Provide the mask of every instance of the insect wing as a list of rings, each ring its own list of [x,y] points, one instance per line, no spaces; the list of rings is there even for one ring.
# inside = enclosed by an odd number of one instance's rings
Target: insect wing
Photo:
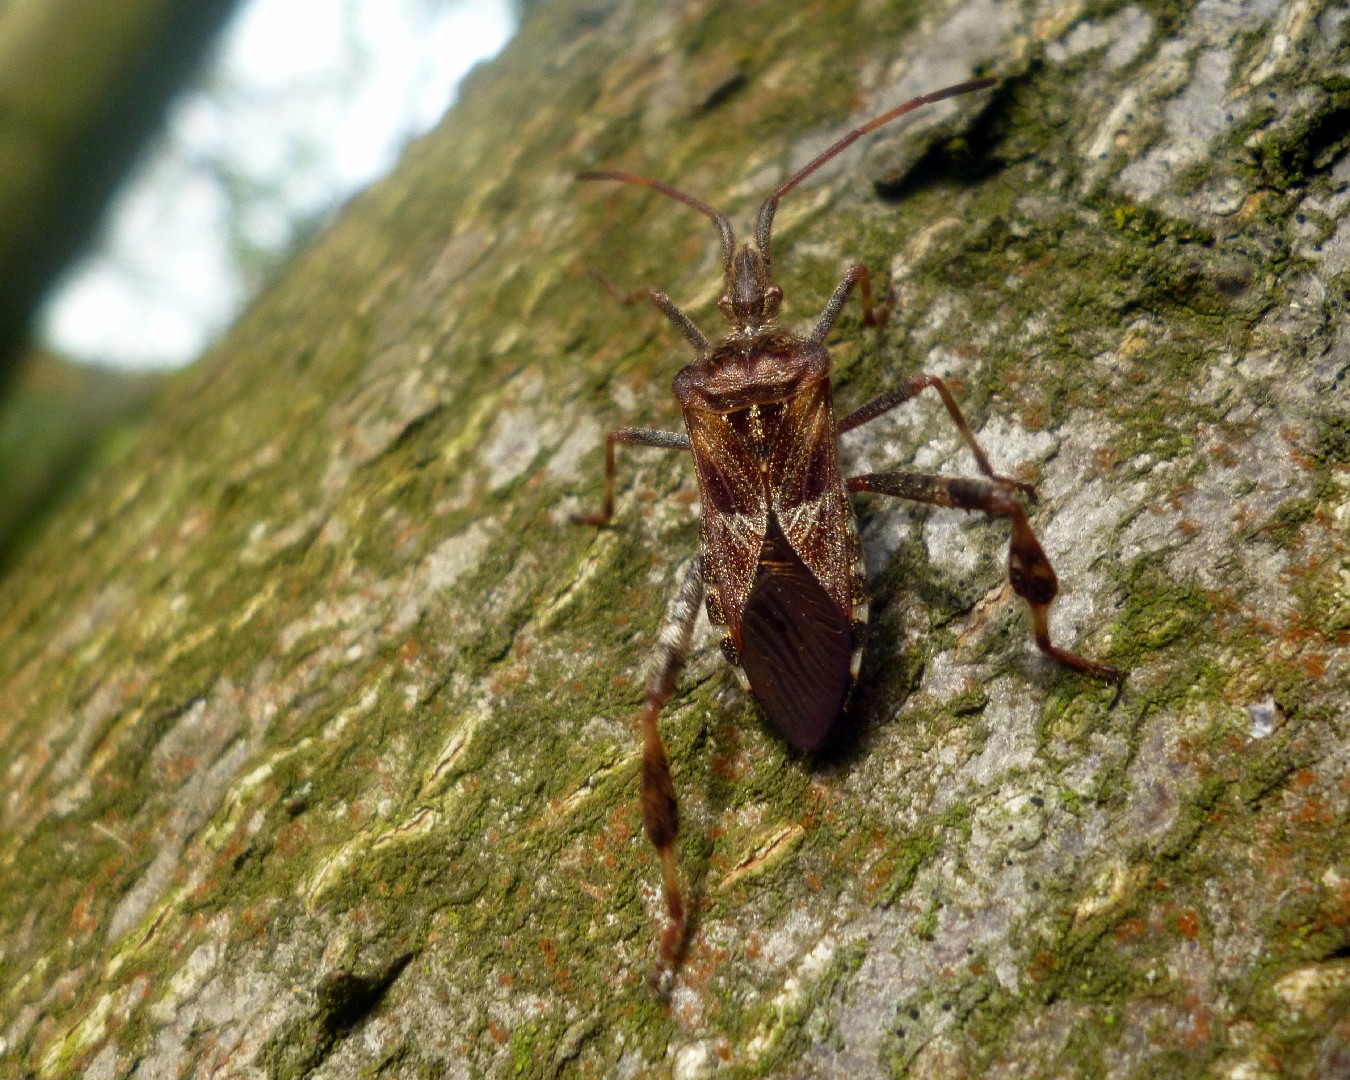
[[[701,524],[703,556],[711,591],[716,594],[733,637],[739,640],[739,615],[752,585],[766,527],[767,514],[759,465],[751,450],[736,435],[723,415],[697,410],[686,410],[686,423],[695,452],[695,463],[703,505]]]
[[[800,557],[842,612],[850,612],[856,599],[853,579],[857,548],[852,509],[844,492],[838,464],[829,384],[824,379],[796,396],[785,409],[779,437],[775,441],[769,469],[775,511],[791,549]]]
[[[822,743],[845,704],[851,685],[852,632],[848,620],[791,546],[776,519],[771,514],[752,588],[741,615],[741,664],[756,699],[785,737],[800,750],[813,750]]]

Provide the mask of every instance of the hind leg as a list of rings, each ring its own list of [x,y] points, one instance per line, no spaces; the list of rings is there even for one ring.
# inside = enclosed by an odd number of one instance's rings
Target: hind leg
[[[640,720],[642,743],[641,782],[643,823],[646,834],[660,858],[668,921],[660,937],[656,974],[659,981],[677,967],[683,953],[687,931],[686,905],[678,874],[675,847],[678,830],[678,806],[668,761],[658,726],[660,712],[672,694],[691,647],[692,633],[704,592],[701,557],[695,557],[686,570],[669,609],[659,637]]]
[[[1002,479],[981,480],[946,477],[928,474],[892,471],[851,477],[845,482],[848,490],[879,493],[928,504],[1001,516],[1010,520],[1009,578],[1014,590],[1027,604],[1031,611],[1036,644],[1042,652],[1071,669],[1113,682],[1121,682],[1123,674],[1111,666],[1085,658],[1054,645],[1050,638],[1048,615],[1050,606],[1058,592],[1057,575],[1029,523],[1013,482]]]

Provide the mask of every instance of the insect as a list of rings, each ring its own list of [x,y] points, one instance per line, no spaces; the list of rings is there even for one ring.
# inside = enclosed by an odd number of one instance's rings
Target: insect
[[[637,445],[692,452],[701,500],[701,550],[685,571],[660,634],[640,716],[642,813],[646,834],[660,857],[668,918],[659,940],[658,976],[677,967],[686,939],[686,907],[675,860],[679,810],[657,720],[686,661],[697,611],[705,599],[709,621],[724,630],[720,648],[741,682],[790,744],[806,752],[819,748],[840,715],[860,670],[869,605],[856,523],[847,492],[870,492],[1007,518],[1011,525],[1009,576],[1013,589],[1030,607],[1036,644],[1043,652],[1075,671],[1117,682],[1122,677],[1114,668],[1057,647],[1051,642],[1047,612],[1058,590],[1056,574],[1027,520],[1021,496],[1035,497],[1032,487],[995,473],[948,387],[937,376],[917,374],[835,421],[826,338],[854,288],[860,290],[864,325],[881,326],[889,312],[889,301],[873,307],[868,269],[855,264],[846,272],[812,329],[803,337],[776,325],[783,292],[772,280],[770,242],[775,214],[781,197],[865,134],[923,105],[990,87],[998,80],[980,77],[914,98],[851,131],[779,186],[760,206],[753,243],[737,244],[728,215],[665,183],[619,171],[579,172],[577,179],[645,185],[710,217],[720,238],[725,290],[717,304],[729,325],[714,344],[663,292],[648,287],[627,295],[608,285],[626,304],[648,299],[682,334],[699,356],[677,374],[672,385],[686,424],[684,434],[637,427],[616,428],[606,438],[604,504],[599,514],[573,516],[580,524],[605,525],[614,514],[615,445]],[[936,391],[984,477],[980,480],[896,471],[842,477],[836,439],[927,390]]]

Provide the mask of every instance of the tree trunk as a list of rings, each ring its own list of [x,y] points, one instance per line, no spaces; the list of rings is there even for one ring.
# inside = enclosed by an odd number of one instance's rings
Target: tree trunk
[[[334,225],[215,351],[174,383],[139,431],[32,543],[3,582],[0,670],[0,1056],[30,1076],[780,1075],[1322,1077],[1350,1071],[1350,868],[1347,864],[1350,445],[1343,308],[1350,294],[1350,49],[1345,8],[1296,0],[1203,0],[1188,7],[823,4],[558,3],[537,8],[503,57],[473,75],[452,115]],[[1043,662],[1005,577],[1006,523],[859,496],[874,614],[861,683],[829,754],[794,754],[739,690],[706,623],[663,725],[683,814],[678,863],[698,906],[689,955],[667,1000],[648,985],[662,913],[658,866],[639,825],[637,707],[665,604],[699,539],[688,455],[621,447],[613,527],[579,527],[567,515],[599,508],[604,430],[619,425],[678,426],[669,381],[691,352],[656,311],[615,305],[582,270],[665,289],[709,333],[718,325],[719,254],[707,219],[637,186],[573,184],[574,170],[609,166],[661,178],[728,210],[744,235],[760,198],[851,126],[907,98],[983,69],[1003,82],[883,129],[786,197],[776,220],[775,267],[789,326],[811,326],[848,263],[891,274],[898,309],[882,330],[865,329],[852,303],[831,336],[838,401],[845,410],[920,369],[949,378],[995,467],[1038,485],[1032,518],[1064,586],[1051,622],[1059,643],[1128,670],[1122,691]],[[976,472],[938,401],[924,397],[843,438],[846,468]]]

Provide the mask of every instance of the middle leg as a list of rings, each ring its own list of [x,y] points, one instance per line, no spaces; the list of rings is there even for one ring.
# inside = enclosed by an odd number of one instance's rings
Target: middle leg
[[[648,300],[669,319],[696,350],[701,353],[708,351],[709,345],[706,337],[687,314],[677,307],[665,292],[651,287],[643,287],[626,292],[596,271],[587,268],[587,273],[618,302],[626,306],[632,306],[643,300]]]
[[[1058,591],[1057,575],[1032,529],[1012,483],[1001,479],[983,480],[946,477],[928,474],[893,471],[855,476],[846,481],[847,490],[881,493],[923,503],[968,511],[975,510],[1008,518],[1011,524],[1009,556],[1009,578],[1013,588],[1031,609],[1036,644],[1041,651],[1071,669],[1114,682],[1122,681],[1123,674],[1111,666],[1083,657],[1053,645],[1049,632],[1048,611]]]
[[[932,388],[937,392],[966,445],[972,453],[981,472],[990,479],[1011,486],[1031,498],[1037,497],[1033,486],[996,474],[946,383],[938,376],[921,373],[886,391],[847,415],[837,424],[836,433],[841,434],[867,423],[915,397],[925,389]]]
[[[690,438],[685,434],[654,429],[625,427],[612,430],[606,438],[605,451],[605,487],[603,508],[600,513],[587,515],[573,514],[570,519],[576,524],[607,525],[613,517],[614,497],[615,446],[618,443],[649,446],[664,449],[691,450]]]

